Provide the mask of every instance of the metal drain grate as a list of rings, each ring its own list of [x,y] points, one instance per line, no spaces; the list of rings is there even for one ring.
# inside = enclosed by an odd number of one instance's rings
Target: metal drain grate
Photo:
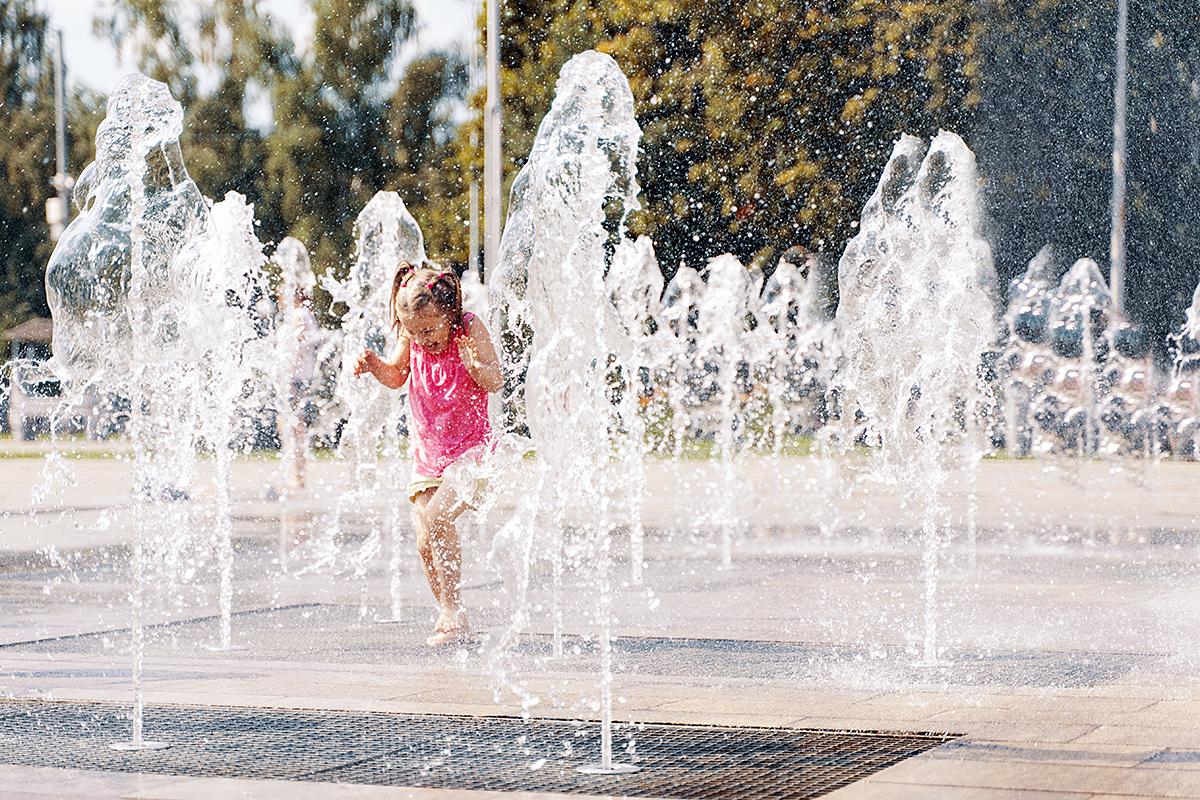
[[[19,765],[194,776],[300,780],[434,788],[625,795],[635,797],[815,798],[957,737],[952,734],[858,732],[624,724],[613,735],[621,760],[635,760],[643,771],[623,776],[583,775],[574,768],[598,760],[598,727],[593,723],[505,718],[163,706],[146,707],[147,737],[173,744],[165,751],[122,753],[107,748],[107,744],[129,738],[128,710],[106,704],[0,701],[0,762]]]

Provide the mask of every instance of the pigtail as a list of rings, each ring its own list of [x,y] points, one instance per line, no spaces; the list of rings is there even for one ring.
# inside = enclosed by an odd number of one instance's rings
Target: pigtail
[[[416,268],[410,263],[406,261],[400,261],[394,276],[390,294],[388,311],[391,321],[392,330],[399,330],[401,324],[397,309],[397,298],[399,294],[416,272]]]

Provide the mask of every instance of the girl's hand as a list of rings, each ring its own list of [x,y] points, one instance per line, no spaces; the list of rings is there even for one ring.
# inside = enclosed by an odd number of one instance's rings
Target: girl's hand
[[[356,361],[353,372],[355,377],[359,377],[365,373],[375,374],[377,369],[382,363],[380,357],[373,351],[368,349],[361,354]]]
[[[459,356],[464,366],[477,385],[489,392],[497,391],[503,386],[504,377],[486,330],[477,319],[471,322],[474,331],[456,337]]]
[[[471,337],[467,334],[457,336],[456,341],[460,357],[469,372],[473,375],[483,365],[476,347]]]

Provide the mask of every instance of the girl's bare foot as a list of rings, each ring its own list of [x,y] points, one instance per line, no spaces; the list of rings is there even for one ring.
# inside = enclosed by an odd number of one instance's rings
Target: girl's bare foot
[[[469,632],[469,626],[465,612],[459,610],[455,611],[443,611],[435,627],[434,632],[427,640],[427,645],[435,647],[458,643],[464,640]]]

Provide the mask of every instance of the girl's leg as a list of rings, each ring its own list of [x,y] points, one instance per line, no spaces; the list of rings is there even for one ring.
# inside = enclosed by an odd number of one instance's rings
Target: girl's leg
[[[293,454],[293,473],[290,477],[289,488],[299,490],[304,490],[306,482],[306,465],[305,461],[307,445],[307,431],[303,420],[297,415],[293,421],[291,433]]]
[[[440,609],[444,608],[442,584],[439,573],[435,566],[431,536],[427,522],[427,514],[426,510],[435,493],[436,489],[429,489],[420,493],[413,499],[412,520],[416,535],[416,540],[418,552],[424,573]]]
[[[439,596],[443,620],[439,620],[438,631],[446,633],[463,633],[468,627],[461,601],[461,548],[455,522],[467,507],[449,486],[444,485],[436,490],[423,509],[424,521],[429,538],[433,565],[441,592]]]

